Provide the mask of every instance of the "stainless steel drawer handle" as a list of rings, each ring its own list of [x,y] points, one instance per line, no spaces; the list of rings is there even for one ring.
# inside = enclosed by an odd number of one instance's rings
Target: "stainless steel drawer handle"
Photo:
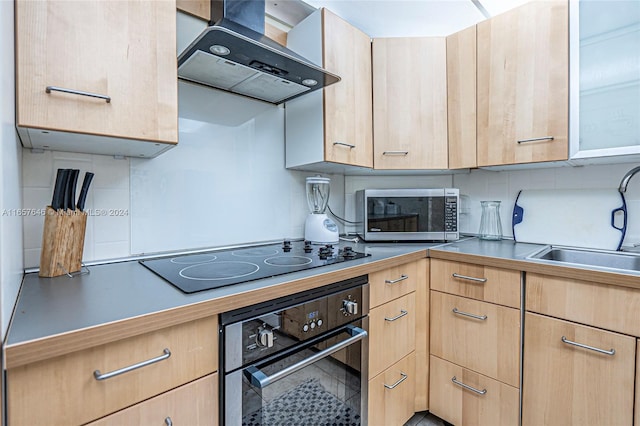
[[[72,94],[103,99],[108,103],[112,102],[111,101],[111,97],[105,95],[87,92],[71,89],[64,88],[53,86],[47,86],[45,90],[47,94],[55,91]]]
[[[120,369],[107,373],[102,374],[99,370],[94,370],[94,378],[97,380],[105,380],[119,375],[128,372],[162,361],[168,359],[171,355],[171,351],[166,347],[163,351],[163,355]]]
[[[480,390],[473,387],[465,384],[457,380],[456,376],[455,376],[451,379],[454,384],[455,384],[480,395],[483,395],[487,393],[487,390],[485,389]]]
[[[170,417],[166,417],[164,420],[164,421],[166,425],[167,426],[172,426],[172,421]]]
[[[487,278],[480,278],[463,275],[458,274],[453,272],[452,277],[460,279],[466,280],[483,283],[487,282]]]
[[[561,340],[563,343],[571,345],[590,350],[600,353],[612,356],[615,354],[615,349],[605,350],[587,345],[576,342],[571,341],[565,338],[567,337],[563,336],[562,335]]]
[[[484,278],[481,278],[471,277],[467,275],[461,275],[454,272],[454,273],[450,275],[454,278],[458,278],[462,280],[474,281],[478,283],[486,283],[488,279]]]
[[[402,372],[400,372],[401,377],[398,381],[391,385],[384,384],[384,387],[388,389],[393,389],[399,385],[408,378],[408,375]]]
[[[408,276],[403,274],[400,278],[393,280],[385,280],[385,283],[388,284],[394,284],[405,280],[409,278]]]
[[[554,140],[554,137],[552,136],[544,136],[546,137],[541,137],[533,138],[518,140],[517,141],[518,144],[530,142],[542,141],[549,140]]]
[[[367,336],[367,332],[361,328],[349,325],[344,328],[351,337],[312,355],[269,376],[268,376],[261,370],[254,365],[247,367],[243,372],[245,376],[253,386],[262,389],[273,383],[306,367],[326,357],[363,339]]]
[[[408,315],[408,311],[405,310],[401,310],[399,315],[396,316],[391,318],[385,317],[385,321],[393,322],[407,315]]]
[[[344,146],[349,148],[352,149],[356,148],[356,145],[350,144],[343,142],[334,142],[333,145],[336,146],[334,145]]]
[[[408,155],[409,151],[383,151],[383,155],[388,155],[393,156],[395,155],[404,156]]]
[[[488,318],[487,315],[482,315],[482,316],[465,312],[461,311],[459,311],[455,306],[452,311],[455,314],[464,316],[484,321]]]

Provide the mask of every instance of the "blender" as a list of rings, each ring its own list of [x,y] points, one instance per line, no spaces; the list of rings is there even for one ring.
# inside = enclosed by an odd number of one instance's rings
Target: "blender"
[[[315,177],[306,177],[306,192],[308,205],[311,212],[307,217],[305,224],[305,240],[309,241],[313,244],[335,244],[339,242],[339,236],[337,224],[325,214],[325,210],[328,204],[330,191],[330,179],[317,176]]]

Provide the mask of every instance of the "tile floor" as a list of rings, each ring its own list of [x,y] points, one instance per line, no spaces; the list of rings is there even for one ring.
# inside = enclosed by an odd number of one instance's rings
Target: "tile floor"
[[[450,426],[448,423],[426,411],[417,413],[403,426]]]

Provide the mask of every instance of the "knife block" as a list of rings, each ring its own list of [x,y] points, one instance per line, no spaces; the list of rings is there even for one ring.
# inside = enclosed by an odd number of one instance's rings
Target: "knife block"
[[[77,210],[56,211],[51,206],[46,207],[39,272],[39,277],[53,277],[80,271],[82,266],[82,260],[87,217],[87,213]]]

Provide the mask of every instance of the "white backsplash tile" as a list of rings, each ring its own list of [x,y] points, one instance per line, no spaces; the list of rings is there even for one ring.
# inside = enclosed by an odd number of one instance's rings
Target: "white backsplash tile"
[[[154,160],[118,159],[108,156],[53,152],[35,154],[23,149],[23,207],[38,209],[50,204],[56,168],[77,168],[81,170],[79,188],[85,171],[93,171],[95,175],[85,208],[93,214],[88,218],[84,254],[84,261],[123,257],[138,254],[303,237],[305,219],[308,213],[304,179],[317,173],[286,170],[284,166],[284,116],[282,108],[269,108],[259,116],[236,127],[181,119],[180,144]],[[478,170],[453,175],[350,176],[331,175],[330,207],[339,217],[355,221],[355,190],[368,188],[457,187],[464,197],[460,218],[460,231],[474,234],[478,232],[481,213],[480,200],[500,200],[503,235],[512,237],[511,218],[513,205],[519,190],[551,188],[617,188],[622,177],[633,165],[601,165],[592,166],[499,171]],[[23,218],[25,267],[38,266],[44,217],[27,215]],[[626,244],[640,243],[640,178],[630,183],[626,196],[629,214]],[[337,222],[341,232],[353,232],[355,227]],[[107,215],[96,216],[97,209],[106,210]]]

